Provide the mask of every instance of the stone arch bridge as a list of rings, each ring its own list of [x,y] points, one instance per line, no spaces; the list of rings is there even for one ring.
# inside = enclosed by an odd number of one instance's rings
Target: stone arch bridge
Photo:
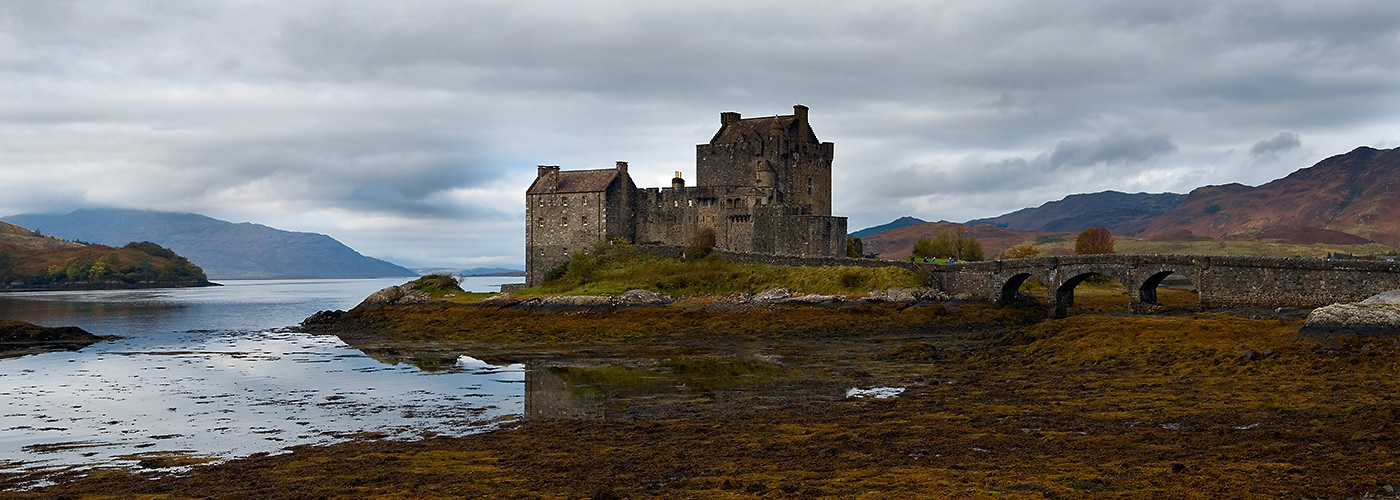
[[[1031,277],[1035,277],[1050,290],[1049,297],[1058,317],[1063,317],[1074,302],[1074,287],[1091,276],[1099,274],[1113,278],[1127,287],[1133,311],[1150,312],[1157,306],[1156,289],[1164,280],[1175,275],[1189,280],[1197,289],[1200,309],[1227,307],[1317,307],[1338,302],[1356,301],[1381,292],[1400,288],[1400,262],[1378,261],[1220,256],[1159,255],[1124,255],[1112,254],[1035,258],[949,264],[914,264],[931,285],[949,293],[965,293],[973,298],[1004,303],[1015,300],[1018,288]]]

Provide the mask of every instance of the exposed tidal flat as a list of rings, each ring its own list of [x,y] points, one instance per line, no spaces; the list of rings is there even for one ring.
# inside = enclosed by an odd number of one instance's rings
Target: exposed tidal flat
[[[460,365],[427,372],[409,364],[384,364],[330,336],[314,336],[285,329],[318,308],[351,306],[372,291],[401,280],[365,280],[305,280],[229,281],[225,287],[194,289],[13,293],[0,297],[0,319],[0,333],[17,343],[0,360],[0,471],[7,489],[33,487],[54,473],[87,474],[114,467],[169,473],[186,466],[260,453],[279,453],[290,445],[338,442],[367,435],[411,439],[426,433],[469,433],[523,412],[523,366],[483,366],[464,358]],[[88,331],[120,336],[93,336]]]
[[[717,307],[723,296],[687,297],[666,305],[543,311],[436,300],[417,304],[366,304],[310,326],[318,335],[335,335],[370,358],[429,373],[488,366],[517,367],[523,372],[523,418],[501,420],[486,432],[393,439],[373,435],[329,445],[295,446],[290,453],[260,454],[176,471],[129,468],[50,475],[51,486],[2,494],[11,498],[102,497],[197,498],[981,498],[1360,498],[1389,495],[1400,468],[1400,442],[1396,433],[1397,351],[1392,339],[1368,338],[1322,345],[1298,338],[1301,317],[1254,311],[1133,316],[1112,290],[1081,294],[1075,317],[1053,320],[1039,307],[1007,308],[955,300],[885,303]]]

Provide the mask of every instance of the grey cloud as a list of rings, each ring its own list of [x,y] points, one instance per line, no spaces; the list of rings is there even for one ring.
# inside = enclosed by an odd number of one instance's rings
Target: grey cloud
[[[1054,149],[1029,158],[1017,157],[991,161],[976,157],[967,157],[952,165],[917,164],[894,169],[886,174],[865,177],[860,182],[869,183],[863,191],[876,194],[874,198],[886,199],[913,198],[954,194],[965,195],[973,193],[1008,193],[1056,185],[1070,184],[1095,178],[1123,178],[1162,157],[1175,152],[1177,148],[1165,134],[1116,132],[1091,140],[1060,140]]]
[[[1250,149],[1250,156],[1256,158],[1265,158],[1276,157],[1279,153],[1297,148],[1301,146],[1301,141],[1298,133],[1288,132],[1283,132],[1270,139],[1262,140],[1254,144]]]
[[[413,221],[461,219],[468,226],[519,217],[518,206],[499,207],[525,188],[501,182],[541,162],[586,169],[629,159],[639,177],[693,166],[693,144],[709,139],[720,111],[741,111],[747,116],[787,112],[795,102],[810,105],[816,134],[837,144],[838,208],[856,205],[865,213],[954,219],[987,216],[1011,203],[1050,201],[1084,189],[1132,189],[1129,178],[1191,169],[1212,172],[1203,182],[1232,182],[1250,167],[1200,160],[1237,145],[1258,143],[1248,159],[1299,149],[1280,137],[1260,141],[1260,130],[1308,135],[1309,147],[1330,155],[1367,141],[1394,140],[1400,76],[1399,12],[1390,1],[1213,2],[1204,0],[1145,3],[1094,0],[1064,4],[1031,1],[826,3],[716,2],[461,2],[457,1],[214,3],[148,0],[89,2],[0,2],[0,180],[13,190],[46,195],[8,201],[1,207],[24,212],[48,199],[70,204],[122,203],[135,208],[202,207],[216,198],[225,214],[293,199],[295,210],[335,214],[349,222],[373,216],[406,222],[361,240],[370,253],[393,254]],[[519,255],[515,243],[508,248],[470,247],[484,255]],[[492,190],[486,202],[460,196],[460,190]],[[965,215],[906,212],[914,208],[976,212]],[[460,239],[441,239],[445,248],[466,248]]]
[[[1142,162],[1175,152],[1177,148],[1168,134],[1138,134],[1117,132],[1108,136],[1091,141],[1062,140],[1050,154],[1048,161],[1053,168],[1065,167],[1090,166],[1097,164],[1116,165]]]

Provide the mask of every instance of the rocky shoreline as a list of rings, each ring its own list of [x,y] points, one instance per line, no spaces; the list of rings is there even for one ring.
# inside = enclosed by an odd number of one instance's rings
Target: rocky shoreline
[[[135,283],[117,282],[81,282],[75,283],[67,282],[41,285],[5,284],[0,284],[0,293],[11,292],[66,291],[122,290],[137,289],[193,288],[201,287],[224,286],[218,283],[205,280],[198,281],[162,282],[139,282]]]

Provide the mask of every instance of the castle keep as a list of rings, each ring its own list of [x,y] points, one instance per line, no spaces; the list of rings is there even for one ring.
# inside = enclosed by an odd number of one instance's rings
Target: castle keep
[[[562,171],[558,166],[541,166],[526,196],[526,284],[538,285],[548,271],[568,261],[570,252],[584,250],[596,242],[624,238],[637,244],[684,246],[696,240],[706,229],[714,231],[716,247],[730,251],[795,256],[845,256],[846,217],[831,217],[831,173],[834,150],[831,142],[820,142],[810,128],[807,107],[797,104],[792,115],[743,119],[737,112],[721,112],[720,128],[708,144],[696,145],[696,185],[687,187],[679,172],[666,188],[637,188],[629,176],[627,162],[619,162],[611,169]]]

